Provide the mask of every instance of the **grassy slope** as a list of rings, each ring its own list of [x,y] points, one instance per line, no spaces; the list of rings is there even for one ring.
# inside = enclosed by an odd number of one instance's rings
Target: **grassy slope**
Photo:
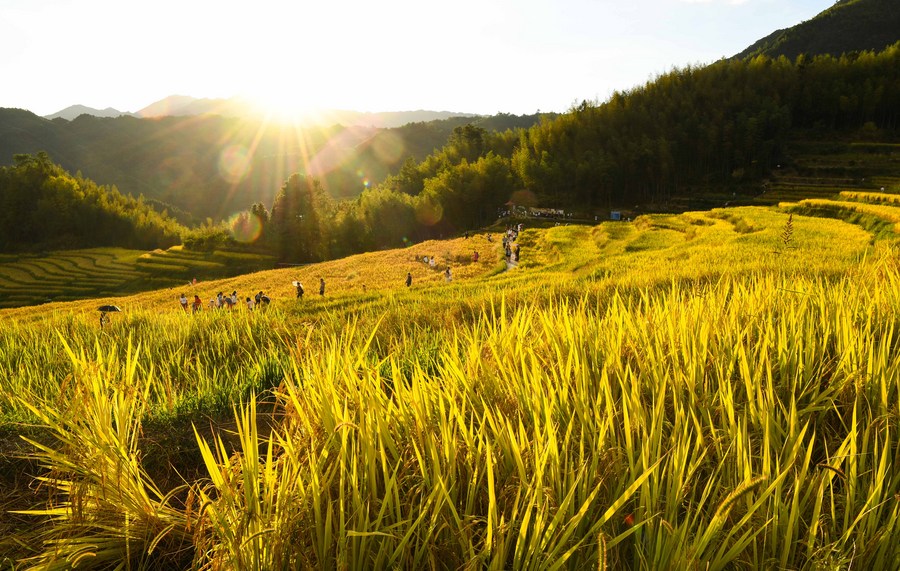
[[[769,565],[837,564],[854,556],[872,564],[892,561],[883,549],[897,538],[897,514],[874,505],[897,491],[898,476],[889,455],[849,456],[847,446],[887,446],[896,437],[880,431],[847,434],[849,416],[896,414],[895,382],[870,355],[870,378],[886,383],[880,393],[862,383],[855,395],[848,384],[866,353],[870,326],[880,332],[896,296],[896,275],[861,260],[874,256],[871,234],[844,221],[794,216],[790,241],[784,239],[788,214],[758,207],[642,218],[635,222],[525,230],[520,267],[502,273],[498,245],[480,237],[428,243],[308,267],[269,271],[199,285],[204,300],[217,291],[268,292],[275,300],[267,312],[181,314],[174,288],[116,300],[124,310],[102,334],[95,323],[98,300],[1,311],[0,368],[6,382],[2,402],[5,419],[34,417],[25,401],[49,413],[41,422],[56,429],[59,446],[93,449],[104,424],[96,408],[117,385],[148,387],[139,407],[145,437],[136,446],[155,482],[166,492],[178,483],[169,462],[186,474],[212,473],[219,499],[210,503],[205,542],[185,553],[232,565],[248,556],[296,565],[365,567],[485,565],[544,568],[552,561],[595,566],[602,555],[615,567],[722,564]],[[235,544],[220,535],[251,512],[214,475],[227,460],[210,451],[203,467],[189,421],[212,415],[226,450],[244,447],[239,474],[258,474],[250,463],[255,434],[273,430],[239,419],[228,428],[232,403],[276,386],[287,404],[273,408],[280,460],[276,481],[254,483],[291,496],[302,528],[266,531],[267,551],[246,535]],[[137,509],[117,494],[139,486],[127,478],[108,499],[135,522],[179,521],[178,506]],[[427,253],[453,265],[453,284],[417,260]],[[100,533],[68,519],[51,528],[57,538]],[[94,462],[68,467],[89,482],[109,479]],[[99,419],[92,430],[66,423],[81,411]],[[830,518],[817,527],[816,502],[831,502]],[[813,470],[795,458],[806,454],[832,470]],[[306,284],[307,299],[293,300],[293,278]],[[833,386],[810,385],[810,372],[840,382]],[[324,300],[314,294],[319,275],[329,283]],[[833,488],[852,477],[854,496]],[[281,518],[252,517],[263,530]],[[845,532],[863,545],[859,550],[839,536]],[[414,274],[413,289],[402,286],[407,270]],[[320,509],[340,509],[327,524]],[[741,507],[722,531],[732,503]],[[475,247],[483,256],[477,265],[468,262]],[[164,546],[187,538],[172,531]],[[121,545],[112,533],[111,549],[121,557]],[[6,522],[10,535],[23,522]],[[293,465],[302,476],[279,472]],[[872,412],[856,409],[867,398]]]

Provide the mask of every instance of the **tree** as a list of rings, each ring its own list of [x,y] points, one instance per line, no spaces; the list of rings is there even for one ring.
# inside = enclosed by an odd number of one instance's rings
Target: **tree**
[[[325,259],[328,253],[329,238],[328,233],[334,209],[333,201],[326,193],[317,179],[299,174],[294,174],[287,180],[276,198],[272,208],[270,223],[272,228],[271,235],[278,257],[284,261],[304,262],[319,261]]]

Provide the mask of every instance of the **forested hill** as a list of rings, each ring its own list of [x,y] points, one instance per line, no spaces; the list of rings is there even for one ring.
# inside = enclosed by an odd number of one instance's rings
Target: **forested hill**
[[[13,163],[13,155],[46,151],[52,160],[71,172],[79,171],[99,184],[115,185],[123,194],[140,196],[179,217],[181,222],[192,225],[209,217],[217,221],[258,202],[271,206],[278,189],[291,174],[300,172],[316,177],[330,195],[336,198],[353,197],[398,170],[407,159],[420,160],[444,145],[453,129],[472,121],[488,130],[530,127],[539,120],[539,115],[517,116],[502,114],[490,117],[462,117],[385,129],[334,126],[302,129],[251,120],[212,115],[147,119],[133,117],[101,118],[83,115],[71,121],[62,119],[48,120],[20,109],[0,109],[0,165]]]
[[[812,19],[790,28],[777,31],[762,39],[734,57],[743,58],[764,55],[775,58],[781,55],[793,60],[801,54],[814,55],[830,54],[837,57],[845,53],[868,51],[880,51],[900,40],[900,4],[895,0],[841,0]]]
[[[282,261],[294,263],[315,261],[442,236],[488,225],[496,219],[498,208],[509,202],[558,208],[592,217],[616,209],[674,209],[678,202],[711,192],[752,201],[780,164],[791,170],[790,147],[798,141],[821,141],[837,147],[862,142],[894,154],[900,135],[900,44],[881,52],[832,57],[725,60],[703,67],[675,70],[628,92],[616,93],[605,103],[584,102],[567,113],[525,129],[496,132],[470,124],[454,126],[445,145],[420,161],[409,159],[385,183],[367,188],[354,200],[336,202],[317,176],[292,176],[269,184],[280,191],[271,201],[253,204],[227,186],[221,200],[230,196],[236,210],[249,210],[261,220],[260,247],[269,247]],[[379,159],[391,154],[390,138],[367,145]],[[150,125],[139,118],[89,120],[96,127],[124,120]],[[222,157],[221,145],[211,139],[209,153]],[[897,171],[897,160],[885,155],[883,163]],[[853,155],[844,161],[840,168],[865,158]],[[31,212],[15,206],[4,206],[4,212]],[[123,140],[123,153],[138,156]],[[33,213],[25,216],[38,232]],[[855,170],[853,176],[869,177],[870,173]],[[174,119],[158,125],[184,125]],[[3,222],[4,229],[17,222],[15,218]],[[171,143],[163,137],[156,141],[163,147]],[[409,126],[414,131],[431,125]],[[0,191],[9,184],[0,180]]]
[[[46,152],[35,155],[16,155],[14,166],[0,168],[0,252],[33,251],[81,248],[100,246],[116,246],[141,249],[163,248],[179,243],[184,229],[173,220],[157,212],[139,200],[124,196],[113,187],[102,187],[80,176],[73,176],[51,161]]]

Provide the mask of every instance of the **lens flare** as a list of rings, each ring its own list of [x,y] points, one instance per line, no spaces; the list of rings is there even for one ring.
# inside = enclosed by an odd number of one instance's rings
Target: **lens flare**
[[[525,207],[537,206],[538,202],[536,195],[532,192],[528,190],[519,190],[512,193],[509,201],[518,206],[527,206]]]
[[[252,213],[245,211],[233,215],[227,222],[227,226],[231,234],[236,241],[244,243],[250,243],[256,241],[260,236],[262,232],[262,223],[259,217]]]
[[[222,150],[219,156],[218,165],[218,170],[221,177],[232,184],[239,182],[248,173],[250,166],[250,158],[247,149],[241,145],[230,145]]]
[[[194,176],[194,172],[189,165],[185,164],[185,161],[172,157],[167,157],[161,163],[159,169],[159,175],[164,185],[171,190],[175,190],[183,188],[191,184]]]
[[[402,139],[397,134],[386,132],[377,136],[372,144],[372,148],[377,157],[383,162],[389,164],[395,163],[402,157],[405,150],[405,146]]]
[[[416,218],[420,223],[431,226],[440,221],[443,215],[443,208],[439,203],[423,200],[418,205],[416,208]]]

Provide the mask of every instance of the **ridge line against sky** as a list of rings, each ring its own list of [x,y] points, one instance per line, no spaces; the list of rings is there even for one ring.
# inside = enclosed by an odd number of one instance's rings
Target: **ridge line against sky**
[[[329,108],[369,112],[425,109],[491,114],[499,112],[530,114],[540,110],[562,112],[582,100],[605,100],[615,91],[628,90],[674,68],[709,63],[738,53],[759,39],[811,18],[834,4],[829,0],[457,0],[450,2],[336,0],[332,2],[258,0],[252,3],[221,0],[126,2],[107,0],[0,0],[0,75],[6,79],[0,93],[0,107],[19,107],[45,116],[75,104],[133,112],[175,93],[200,98],[254,97],[278,111]]]

